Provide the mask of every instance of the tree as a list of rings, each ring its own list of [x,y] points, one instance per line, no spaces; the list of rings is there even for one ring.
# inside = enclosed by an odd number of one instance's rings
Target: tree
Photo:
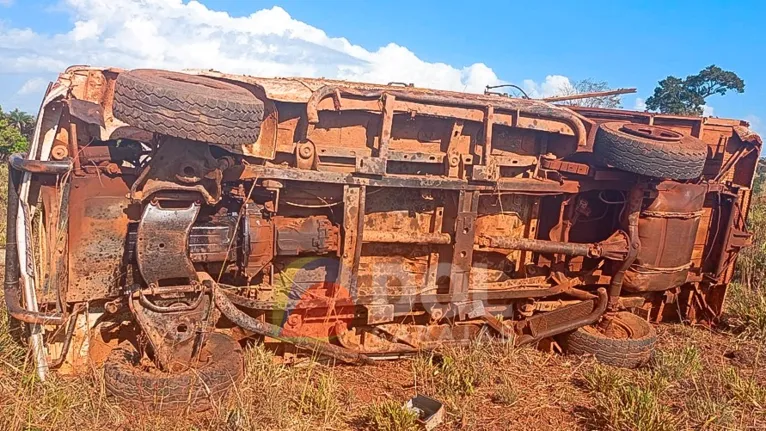
[[[7,114],[6,113],[6,118],[11,125],[19,130],[28,140],[30,139],[35,127],[35,117],[23,111],[21,111],[17,108]]]
[[[611,89],[606,81],[597,81],[587,78],[572,83],[561,88],[557,96],[564,96],[575,95],[585,93],[607,91]],[[564,101],[558,103],[566,105],[573,105],[597,108],[620,108],[621,104],[620,95],[612,95],[610,96],[595,97],[589,98]]]
[[[20,130],[10,121],[8,116],[2,112],[2,108],[0,108],[0,159],[6,159],[12,153],[25,151],[28,146],[27,140]]]
[[[701,115],[703,111],[702,107],[705,103],[705,99],[713,94],[724,95],[731,90],[742,94],[746,83],[733,72],[726,71],[712,64],[695,75],[689,75],[684,80],[670,75],[659,82],[652,95],[645,101],[648,109],[664,113],[680,115]]]

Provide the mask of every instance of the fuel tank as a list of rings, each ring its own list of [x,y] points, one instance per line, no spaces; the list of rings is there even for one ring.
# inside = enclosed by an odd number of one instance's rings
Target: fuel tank
[[[640,248],[637,258],[626,273],[623,288],[628,291],[633,292],[661,291],[679,286],[685,282],[689,271],[695,239],[700,222],[706,191],[705,186],[666,181],[658,184],[655,190],[645,197],[638,228],[640,241]]]

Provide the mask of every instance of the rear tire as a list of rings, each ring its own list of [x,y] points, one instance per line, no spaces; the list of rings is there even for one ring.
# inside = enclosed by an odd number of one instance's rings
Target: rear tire
[[[618,312],[613,317],[612,327],[616,329],[606,334],[594,325],[585,326],[562,336],[560,341],[566,353],[576,355],[591,354],[600,362],[609,365],[625,368],[634,368],[644,365],[649,362],[652,356],[657,339],[656,332],[649,322],[629,312]]]
[[[597,163],[604,166],[613,167],[625,171],[657,178],[676,179],[689,179],[698,178],[702,173],[707,156],[707,145],[699,139],[660,127],[644,125],[634,125],[658,135],[662,133],[675,137],[671,140],[651,139],[624,131],[624,126],[632,124],[620,122],[608,122],[600,125],[596,133],[594,148],[594,153]]]
[[[114,93],[113,112],[116,118],[130,125],[147,131],[164,135],[222,145],[248,145],[256,142],[264,115],[264,103],[245,89],[233,84],[206,77],[159,70],[140,69],[121,73],[116,80]]]
[[[134,409],[169,412],[186,410],[194,412],[209,410],[214,402],[226,395],[231,387],[241,381],[244,375],[244,362],[242,350],[237,342],[229,336],[218,333],[211,333],[202,351],[202,357],[208,359],[195,367],[179,373],[165,373],[153,367],[142,366],[141,362],[142,356],[130,342],[123,342],[111,352],[104,364],[105,386],[108,394],[122,406]]]

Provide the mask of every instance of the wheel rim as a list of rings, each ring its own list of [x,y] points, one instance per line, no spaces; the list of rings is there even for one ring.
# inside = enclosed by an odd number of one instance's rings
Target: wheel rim
[[[655,140],[669,142],[675,142],[679,141],[683,138],[682,134],[670,129],[654,126],[639,124],[634,124],[633,123],[624,125],[619,129],[622,131],[638,137]]]
[[[590,334],[611,339],[624,340],[634,340],[642,338],[651,333],[651,325],[647,329],[643,324],[650,325],[646,321],[628,312],[620,312],[613,315],[606,316],[598,323],[584,327],[582,329]]]
[[[622,339],[632,339],[636,338],[634,329],[630,325],[623,321],[618,317],[617,317],[606,320],[604,327],[602,329],[602,333],[609,338]]]

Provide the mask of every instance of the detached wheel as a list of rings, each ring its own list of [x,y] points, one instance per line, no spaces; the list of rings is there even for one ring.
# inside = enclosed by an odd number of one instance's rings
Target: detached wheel
[[[699,177],[702,173],[707,156],[707,145],[699,139],[665,128],[647,125],[621,122],[609,122],[601,124],[596,134],[594,146],[594,154],[599,164],[638,174],[659,178],[672,179],[691,179]]]
[[[116,118],[132,126],[151,132],[169,136],[223,145],[248,145],[256,142],[264,115],[264,104],[246,89],[230,83],[216,80],[211,78],[160,70],[140,69],[121,73],[116,80],[114,93],[113,112]]]
[[[651,358],[657,338],[654,328],[645,320],[629,312],[619,312],[613,315],[605,317],[606,321],[599,325],[589,325],[578,329],[561,337],[562,346],[566,353],[578,355],[591,354],[602,363],[623,368],[635,368],[648,363]]]
[[[171,412],[185,410],[196,412],[208,410],[214,402],[225,396],[233,385],[240,382],[244,375],[244,362],[242,350],[237,342],[229,336],[218,333],[211,333],[201,353],[201,360],[197,366],[178,373],[170,373],[162,372],[152,365],[142,364],[142,357],[132,344],[123,341],[107,358],[104,365],[105,386],[108,394],[122,406],[142,410]]]

